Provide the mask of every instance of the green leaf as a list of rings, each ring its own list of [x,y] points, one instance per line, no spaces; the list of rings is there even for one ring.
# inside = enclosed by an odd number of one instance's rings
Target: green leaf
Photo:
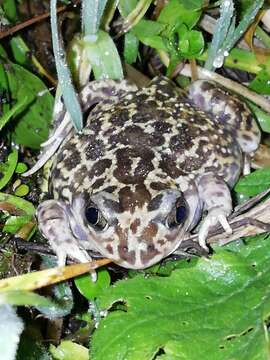
[[[248,105],[252,110],[261,128],[264,132],[270,133],[270,114],[262,110],[257,106],[250,102],[248,102]]]
[[[135,62],[137,58],[138,54],[138,50],[139,44],[137,37],[131,32],[130,32],[126,34],[125,33],[124,52],[124,58],[126,63],[131,64]]]
[[[9,181],[11,178],[16,168],[18,159],[18,151],[14,148],[10,154],[8,156],[7,162],[3,163],[0,163],[0,189],[1,189],[6,186]]]
[[[140,38],[149,37],[160,34],[165,28],[165,25],[154,21],[146,20],[142,19],[138,24],[133,27],[132,32],[135,35],[140,39]]]
[[[2,110],[0,121],[0,130],[4,126],[2,118],[5,113],[10,109],[9,102],[10,102],[10,98],[8,82],[6,71],[4,64],[5,61],[7,57],[7,55],[5,51],[1,45],[0,46],[0,93],[2,105],[1,111]]]
[[[204,0],[182,0],[180,1],[186,9],[192,9],[193,11],[195,10],[199,10],[208,2]]]
[[[10,110],[4,111],[4,115],[0,118],[0,130],[12,119],[15,114],[17,115],[19,114],[25,109],[26,105],[30,104],[31,101],[30,100],[26,95],[25,97],[20,99]]]
[[[168,51],[168,47],[167,47],[163,37],[155,35],[155,36],[143,38],[143,37],[139,40],[146,45],[158,50]]]
[[[148,20],[141,20],[132,30],[132,34],[133,34],[143,43],[148,46],[150,46],[156,49],[161,50],[167,51],[168,50],[165,43],[163,39],[159,34],[165,29],[165,25],[160,23]]]
[[[69,341],[65,340],[67,341],[61,341],[60,345],[56,347],[54,345],[50,345],[50,352],[53,356],[55,360],[75,360],[73,359],[82,360],[89,360],[89,350],[85,347],[76,343]]]
[[[21,107],[19,110],[14,119],[14,131],[12,135],[16,143],[36,149],[38,149],[41,143],[47,139],[52,116],[53,98],[48,89],[41,80],[30,72],[19,65],[9,63],[6,69],[10,92],[13,100],[19,103],[23,102],[27,96],[26,104],[23,113]]]
[[[201,32],[194,30],[192,30],[187,32],[182,36],[180,37],[179,44],[179,50],[180,54],[187,58],[192,57],[193,57],[200,54],[203,50],[204,46],[204,40],[203,36]]]
[[[10,41],[10,46],[16,63],[18,63],[21,65],[28,65],[29,68],[31,65],[29,54],[30,49],[27,46],[23,40],[20,36],[13,36]]]
[[[1,193],[0,191],[0,202],[6,202],[11,204],[20,209],[27,215],[33,216],[35,213],[35,208],[31,202],[25,200],[22,198],[5,193]]]
[[[257,75],[255,79],[249,84],[249,88],[252,90],[261,94],[270,95],[270,81],[269,83],[270,76],[269,69],[267,68],[263,68]]]
[[[32,220],[32,216],[28,215],[24,215],[26,216],[10,216],[6,221],[3,230],[5,232],[11,233],[15,234],[19,229],[30,221]]]
[[[243,177],[239,180],[234,189],[235,191],[243,194],[249,196],[254,196],[260,193],[270,187],[270,169],[268,168],[263,168],[265,169],[260,169],[255,171],[250,174]]]
[[[94,73],[96,80],[105,79],[123,79],[123,72],[120,58],[115,45],[110,36],[105,32],[100,30],[95,37],[84,37],[83,42],[88,59],[93,68]]]
[[[24,173],[28,168],[26,164],[22,162],[18,162],[16,167],[15,172],[18,174]]]
[[[80,293],[89,300],[94,300],[104,289],[109,287],[110,283],[110,276],[107,270],[105,269],[99,269],[101,270],[97,270],[97,281],[95,282],[92,281],[90,274],[86,274],[75,278],[75,283]]]
[[[15,0],[4,0],[2,1],[1,2],[1,6],[2,4],[5,15],[11,22],[15,22],[17,19],[17,12]]]
[[[165,6],[162,10],[158,18],[158,22],[170,25],[172,27],[177,24],[184,23],[190,30],[194,27],[198,21],[201,15],[201,9],[202,1],[194,1],[189,5],[178,0],[171,0]]]
[[[265,360],[269,358],[269,340],[265,331],[270,312],[270,235],[261,235],[247,240],[247,246],[239,247],[236,251],[223,249],[210,259],[202,258],[196,261],[192,261],[181,269],[177,269],[168,277],[148,277],[138,276],[132,279],[119,281],[103,293],[99,298],[100,309],[111,309],[107,317],[101,321],[93,336],[91,344],[91,360],[98,360],[124,360],[181,359],[213,359],[218,360],[228,359],[247,360],[256,359]],[[125,309],[117,307],[117,304],[125,304]]]
[[[29,189],[28,185],[24,184],[22,184],[18,186],[15,191],[15,196],[23,197],[25,196],[29,193]]]

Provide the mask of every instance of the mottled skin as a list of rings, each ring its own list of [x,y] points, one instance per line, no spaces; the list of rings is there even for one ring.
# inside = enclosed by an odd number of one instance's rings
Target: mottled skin
[[[191,100],[183,97],[173,83],[165,78],[155,78],[148,87],[138,90],[126,83],[109,82],[107,87],[103,84],[97,85],[95,94],[89,94],[87,86],[82,93],[82,102],[86,108],[95,103],[100,102],[89,114],[85,128],[81,134],[70,133],[58,151],[51,171],[50,188],[54,199],[43,202],[38,209],[39,228],[49,240],[62,265],[67,254],[83,262],[89,259],[86,249],[95,250],[124,267],[137,269],[144,268],[156,263],[171,253],[178,247],[186,233],[198,223],[203,211],[207,212],[199,233],[200,244],[204,247],[209,228],[219,222],[227,232],[231,231],[226,219],[232,210],[230,188],[234,185],[243,169],[244,155],[255,151],[260,141],[260,132],[246,106],[220,89],[216,89],[214,84],[198,81],[193,84],[190,90]],[[95,225],[88,222],[85,210],[98,208],[99,218]],[[105,96],[110,96],[108,101],[101,99]],[[124,93],[123,87],[131,91]]]

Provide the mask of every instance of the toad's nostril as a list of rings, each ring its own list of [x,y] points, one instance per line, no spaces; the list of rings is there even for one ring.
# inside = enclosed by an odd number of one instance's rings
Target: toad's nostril
[[[126,246],[121,246],[121,250],[125,253],[129,252],[128,251],[128,247]]]
[[[147,247],[147,251],[150,252],[156,251],[155,250],[155,246],[153,244],[149,244]]]

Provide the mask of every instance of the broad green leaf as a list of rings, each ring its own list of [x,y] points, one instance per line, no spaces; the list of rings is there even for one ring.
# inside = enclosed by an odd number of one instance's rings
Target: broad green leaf
[[[14,148],[10,154],[9,153],[8,158],[6,162],[4,163],[0,163],[0,189],[1,189],[6,186],[9,181],[11,178],[16,168],[18,159],[18,151]]]
[[[20,209],[27,215],[33,216],[35,213],[35,208],[31,202],[25,200],[22,198],[5,193],[1,193],[0,191],[0,202],[4,202],[9,203]]]
[[[99,296],[99,305],[101,310],[109,310],[107,317],[101,321],[93,336],[91,344],[91,360],[139,360],[166,359],[175,360],[186,359],[190,360],[205,359],[221,360],[226,359],[249,360],[253,359],[264,360],[269,359],[269,340],[265,331],[270,312],[270,235],[261,235],[247,240],[247,245],[243,245],[234,251],[224,249],[209,259],[203,258],[188,263],[181,269],[177,269],[168,277],[150,277],[146,278],[140,275],[132,279],[119,281]]]
[[[50,352],[55,360],[89,360],[89,350],[85,347],[71,341],[66,340],[61,342],[56,348],[54,345],[50,345]]]
[[[30,104],[31,100],[26,95],[25,97],[20,99],[15,105],[13,105],[11,109],[5,109],[7,110],[3,112],[5,113],[0,117],[0,130],[12,119],[15,114],[17,115],[24,110],[27,105]]]
[[[14,101],[21,103],[27,96],[27,104],[23,112],[21,108],[18,114],[17,112],[13,120],[14,122],[14,131],[12,135],[16,143],[36,149],[38,149],[41,143],[47,139],[49,126],[51,121],[53,104],[53,98],[44,84],[41,80],[30,72],[19,65],[9,63],[6,70],[9,86],[9,90]]]
[[[201,15],[200,7],[197,6],[199,2],[194,2],[189,5],[191,6],[185,6],[185,4],[178,0],[170,0],[165,6],[162,10],[158,19],[158,22],[166,24],[173,26],[177,24],[183,23],[188,26],[189,29],[192,29],[198,21]]]
[[[4,64],[5,59],[6,61],[7,55],[5,51],[1,45],[0,46],[0,92],[2,107],[1,109],[2,111],[0,119],[0,131],[2,128],[9,119],[9,117],[3,120],[3,117],[10,108],[10,98],[8,82],[6,71]]]
[[[110,36],[105,32],[100,30],[95,37],[84,37],[83,41],[85,48],[86,54],[93,69],[94,75],[97,80],[102,79],[123,79],[123,72],[120,58],[115,45]]]
[[[240,179],[234,188],[235,191],[249,196],[254,196],[260,193],[270,187],[270,171],[269,167],[264,169],[260,169],[253,172],[248,175],[245,176]]]
[[[15,234],[22,226],[26,224],[30,221],[32,220],[32,216],[28,215],[24,215],[26,216],[10,216],[6,221],[3,230],[5,232],[11,233]]]
[[[89,300],[94,300],[104,289],[109,287],[110,283],[110,276],[107,270],[105,269],[101,269],[97,271],[97,281],[95,282],[92,281],[90,274],[86,274],[75,278],[75,283],[77,287],[81,294],[87,298]]]

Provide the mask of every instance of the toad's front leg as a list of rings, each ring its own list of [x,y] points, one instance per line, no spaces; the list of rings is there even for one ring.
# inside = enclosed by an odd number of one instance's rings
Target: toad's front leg
[[[72,211],[68,205],[61,201],[51,200],[47,200],[40,204],[37,210],[37,217],[39,229],[45,238],[47,238],[52,248],[55,252],[58,260],[58,266],[64,266],[66,261],[67,256],[68,256],[81,262],[87,262],[92,260],[85,249],[80,246],[80,240],[76,235],[80,235],[78,229],[77,230],[78,234],[74,233],[74,222]],[[91,278],[95,279],[94,271]]]
[[[198,179],[197,184],[200,199],[203,201],[204,208],[207,212],[207,214],[203,221],[199,231],[199,243],[202,247],[207,249],[206,243],[206,239],[209,231],[211,227],[220,224],[224,229],[227,233],[231,233],[232,230],[227,220],[227,218],[232,211],[232,203],[230,191],[226,183],[222,179],[218,177],[213,174],[209,173],[202,176]]]

